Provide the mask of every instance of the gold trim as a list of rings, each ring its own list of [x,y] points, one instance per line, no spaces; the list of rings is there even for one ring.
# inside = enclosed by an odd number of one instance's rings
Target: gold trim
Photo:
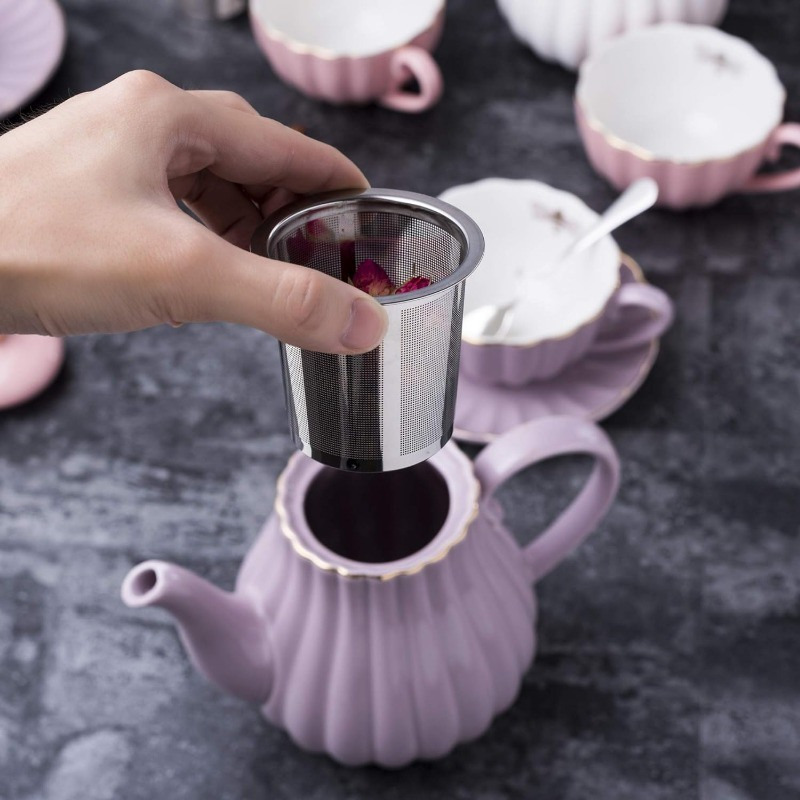
[[[292,529],[284,502],[286,478],[288,472],[292,467],[291,460],[278,478],[275,505],[281,531],[292,547],[299,556],[321,570],[335,573],[342,577],[369,579],[385,582],[404,575],[409,576],[421,572],[424,568],[441,560],[456,546],[464,540],[470,527],[477,517],[479,512],[480,484],[473,474],[472,483],[473,503],[469,514],[460,531],[448,542],[446,546],[427,559],[411,567],[381,574],[370,574],[355,571],[347,567],[330,563],[312,551],[301,542],[296,532]]]
[[[589,419],[596,422],[601,420],[620,408],[641,386],[654,365],[660,349],[660,341],[657,337],[650,341],[649,354],[640,367],[633,381],[629,384],[607,404],[599,409],[593,411]],[[489,444],[504,434],[482,433],[475,433],[462,428],[455,428],[453,433],[455,439],[475,444]],[[621,253],[621,265],[625,266],[632,272],[637,283],[649,285],[639,264],[629,255]]]
[[[646,278],[641,267],[636,260],[626,253],[622,252],[620,258],[621,266],[627,267],[633,274],[636,282],[645,284],[649,283]]]
[[[520,342],[506,342],[502,340],[495,341],[485,338],[474,338],[466,336],[462,333],[462,342],[479,347],[495,346],[519,349],[528,349],[545,343],[565,340],[574,336],[584,329],[598,321],[606,312],[615,294],[621,286],[621,276],[618,268],[616,281],[606,301],[598,312],[590,318],[564,333],[557,336],[551,336]],[[616,244],[617,258],[621,262],[625,256]]]
[[[303,43],[262,20],[255,11],[252,1],[249,5],[249,14],[252,20],[257,23],[265,36],[282,45],[294,53],[304,56],[309,55],[327,61],[333,61],[347,58],[352,59],[359,59],[368,58],[411,45],[415,39],[435,26],[440,15],[445,15],[447,0],[441,0],[435,12],[426,25],[410,38],[400,43],[376,52],[356,54],[352,53],[337,53],[329,48]]]
[[[775,79],[781,91],[782,96],[777,120],[762,138],[754,144],[728,155],[702,159],[679,159],[659,156],[654,152],[642,146],[624,139],[613,132],[592,113],[588,110],[586,102],[581,96],[582,82],[590,64],[588,61],[582,65],[574,99],[576,108],[589,128],[602,137],[608,145],[617,150],[627,152],[645,162],[697,168],[714,163],[725,163],[733,161],[753,152],[766,145],[783,119],[788,95],[786,89],[776,72]]]

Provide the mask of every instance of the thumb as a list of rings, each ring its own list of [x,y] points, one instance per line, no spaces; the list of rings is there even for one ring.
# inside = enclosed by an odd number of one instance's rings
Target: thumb
[[[177,287],[174,319],[181,322],[222,321],[237,323],[260,329],[289,344],[315,351],[348,355],[366,352],[378,346],[385,335],[388,322],[385,310],[370,296],[344,282],[312,269],[267,258],[242,250],[209,233],[203,236],[202,266],[180,272],[186,277],[185,285]]]

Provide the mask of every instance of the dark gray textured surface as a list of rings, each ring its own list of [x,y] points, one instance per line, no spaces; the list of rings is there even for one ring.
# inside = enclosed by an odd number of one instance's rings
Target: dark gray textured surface
[[[0,415],[0,797],[4,800],[130,800],[149,798],[420,798],[586,800],[790,800],[800,797],[800,355],[799,192],[783,196],[734,198],[707,212],[652,214],[619,233],[621,243],[677,302],[679,316],[648,383],[607,425],[625,464],[619,501],[595,538],[541,585],[540,652],[515,706],[479,742],[460,748],[444,761],[395,773],[340,768],[326,758],[304,755],[250,707],[221,695],[192,672],[165,616],[127,611],[118,600],[118,586],[128,567],[147,557],[172,558],[227,586],[273,500],[275,478],[291,452],[280,391],[276,346],[257,332],[220,325],[72,340],[66,371],[51,392],[23,409]],[[277,82],[253,45],[244,20],[218,27],[192,24],[173,18],[166,0],[67,0],[71,40],[64,65],[40,101],[55,101],[104,82],[133,67],[147,67],[186,87],[224,87],[242,92],[259,110],[343,148],[375,183],[436,194],[448,186],[492,175],[539,178],[580,194],[599,209],[612,194],[585,162],[571,118],[572,75],[538,60],[512,39],[490,0],[452,0],[440,59],[449,86],[443,103],[426,117],[409,117],[376,109],[337,109],[315,104]],[[750,39],[776,63],[790,95],[787,117],[800,120],[800,13],[794,0],[734,0],[724,29]],[[561,463],[520,476],[504,494],[510,522],[520,534],[543,522],[575,485],[583,465]]]

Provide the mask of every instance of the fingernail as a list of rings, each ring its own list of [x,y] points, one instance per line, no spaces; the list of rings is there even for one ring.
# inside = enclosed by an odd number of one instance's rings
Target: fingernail
[[[349,350],[358,351],[368,351],[378,346],[383,337],[386,325],[386,313],[378,303],[365,297],[356,299],[352,304],[350,318],[341,339],[342,344]]]

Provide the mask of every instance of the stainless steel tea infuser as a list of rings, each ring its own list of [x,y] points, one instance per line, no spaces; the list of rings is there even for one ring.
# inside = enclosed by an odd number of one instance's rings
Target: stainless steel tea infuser
[[[452,437],[459,364],[465,280],[477,266],[484,252],[484,239],[477,225],[463,212],[433,197],[383,188],[329,193],[310,197],[277,212],[262,224],[253,237],[252,251],[269,258],[299,264],[346,281],[361,261],[371,258],[382,267],[397,287],[414,277],[427,277],[432,285],[412,292],[376,298],[386,309],[390,324],[380,347],[363,355],[348,356],[319,353],[280,343],[285,394],[293,440],[303,452],[321,463],[351,471],[378,472],[404,468],[428,459]]]

